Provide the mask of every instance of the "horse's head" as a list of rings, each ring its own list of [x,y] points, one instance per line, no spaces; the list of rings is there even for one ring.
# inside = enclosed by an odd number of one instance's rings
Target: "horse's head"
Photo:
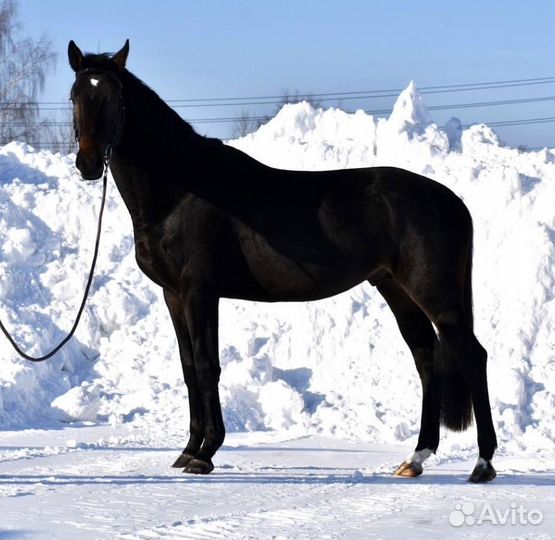
[[[124,119],[123,88],[119,76],[124,68],[129,50],[129,40],[127,40],[123,48],[112,56],[88,54],[84,55],[73,41],[69,41],[68,52],[69,62],[76,75],[76,79],[72,87],[70,97],[73,104],[73,120],[76,138],[79,144],[79,149],[76,160],[76,165],[85,180],[93,180],[102,176],[104,164],[110,154],[113,145],[117,144],[121,132]]]

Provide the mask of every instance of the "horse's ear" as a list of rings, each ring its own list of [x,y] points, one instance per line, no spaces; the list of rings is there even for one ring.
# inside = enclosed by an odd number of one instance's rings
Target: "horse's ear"
[[[83,63],[83,55],[81,51],[72,39],[68,45],[68,55],[69,63],[71,67],[75,72],[79,71],[82,67]]]
[[[121,69],[125,68],[127,57],[129,53],[129,39],[127,39],[124,45],[112,58],[113,62]]]

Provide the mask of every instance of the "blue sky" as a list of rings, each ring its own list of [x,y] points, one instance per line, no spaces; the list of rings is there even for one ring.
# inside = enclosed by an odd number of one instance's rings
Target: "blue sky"
[[[555,8],[552,0],[517,1],[511,0],[453,2],[444,0],[347,0],[343,1],[311,0],[252,1],[194,0],[104,0],[71,2],[67,0],[18,0],[24,33],[35,36],[46,31],[59,54],[56,72],[50,75],[42,101],[64,101],[67,97],[72,77],[66,58],[67,41],[73,38],[84,51],[116,51],[128,37],[132,47],[127,67],[166,99],[177,99],[240,96],[278,95],[284,90],[312,93],[404,88],[411,79],[421,86],[549,77],[555,75],[554,38]],[[440,126],[451,116],[458,116],[464,123],[505,121],[554,116],[553,101],[431,112],[433,118]],[[454,104],[554,96],[554,84],[425,96],[428,105]],[[501,137],[510,144],[534,147],[555,145],[554,123],[498,128]],[[273,106],[179,108],[185,119],[237,116],[243,109],[256,116],[272,110]],[[346,110],[387,108],[393,104],[393,98],[378,100],[345,101],[339,105]],[[228,138],[231,124],[194,124],[199,132]],[[332,100],[324,106],[337,106]]]

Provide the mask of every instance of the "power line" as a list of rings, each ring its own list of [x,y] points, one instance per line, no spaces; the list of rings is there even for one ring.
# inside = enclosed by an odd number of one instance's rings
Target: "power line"
[[[486,122],[482,122],[471,124],[466,124],[461,127],[465,128],[469,127],[472,125],[480,124],[484,124],[490,127],[503,127],[514,126],[529,125],[550,123],[555,122],[555,116],[550,117],[537,118],[517,120],[500,121]]]
[[[442,110],[458,108],[466,108],[490,106],[509,105],[517,104],[538,102],[555,101],[555,96],[545,96],[545,97],[517,99],[509,100],[502,100],[483,102],[466,103],[458,104],[445,105],[427,106],[426,108],[430,110]]]
[[[463,127],[467,127],[478,124],[484,124],[488,126],[495,127],[530,124],[537,124],[555,122],[555,117],[545,117],[541,118],[494,122],[475,122],[463,125]],[[203,120],[199,118],[195,123],[228,122],[236,121],[241,118],[233,117],[229,118],[207,119]],[[248,120],[259,121],[268,120],[268,117],[249,117]]]
[[[424,86],[419,88],[420,94],[439,94],[453,92],[510,88],[550,84],[555,83],[555,77],[539,77],[535,78],[483,82],[479,83],[464,83],[449,85]],[[174,109],[181,108],[223,106],[237,106],[283,104],[286,96],[263,96],[181,99],[167,100],[167,104],[172,104]],[[290,96],[297,102],[305,98],[321,101],[366,99],[375,98],[397,97],[403,89],[394,89],[390,90],[370,90],[346,92],[316,93]],[[555,101],[555,96],[545,96],[514,99],[502,99],[486,101],[454,103],[442,105],[427,105],[427,110],[443,110],[500,106],[515,105],[530,103],[551,102]],[[192,118],[186,120],[193,124],[228,123],[243,119],[254,122],[264,122],[270,120],[268,115],[258,116],[232,116]],[[492,127],[506,127],[549,123],[554,121],[554,117],[542,117],[513,120],[486,122],[480,122]],[[38,123],[13,123],[0,121],[0,125],[10,125],[16,127],[36,126],[41,127],[69,127],[73,123],[64,121],[48,120]],[[391,113],[392,109],[386,109],[364,110],[368,115],[386,115]],[[71,107],[40,107],[40,111],[72,111]],[[38,105],[64,105],[68,102],[39,102]],[[39,141],[29,144],[38,145],[48,145],[49,141]],[[38,104],[22,104],[34,107]],[[474,124],[464,124],[466,128]],[[18,104],[9,104],[15,108]],[[0,113],[2,108],[0,102]]]
[[[547,96],[543,97],[515,99],[511,100],[500,100],[480,102],[462,103],[457,103],[445,105],[435,105],[426,106],[426,110],[445,110],[467,108],[475,108],[497,106],[511,105],[529,103],[544,102],[555,101],[555,96]],[[209,123],[230,122],[241,119],[243,117],[234,116],[230,117],[191,118],[186,121],[193,123]],[[20,123],[0,122],[0,125],[23,126],[31,125],[36,126],[54,127],[69,126],[73,124],[70,122],[58,122]],[[392,108],[387,109],[365,110],[365,113],[371,115],[383,115],[392,113]],[[247,118],[256,121],[267,119],[267,116],[255,116]]]
[[[555,83],[555,77],[537,77],[539,78],[521,79],[475,83],[464,83],[449,85],[422,86],[418,89],[419,93],[424,94],[449,93],[453,92],[508,88],[549,84]],[[165,103],[174,103],[173,108],[205,107],[220,106],[241,106],[274,104],[281,103],[284,98],[283,94],[264,96],[230,97],[206,98],[168,99]],[[404,88],[396,89],[351,91],[337,92],[300,94],[294,95],[295,99],[317,99],[321,101],[382,98],[389,97],[396,97]],[[67,101],[26,103],[1,102],[0,106],[14,106],[59,105],[67,105]],[[71,106],[61,108],[41,108],[41,110],[71,110]]]
[[[475,122],[462,125],[462,128],[466,129],[474,125],[478,125],[483,124],[489,127],[505,127],[540,124],[551,123],[555,122],[555,115],[550,117],[531,118],[523,119],[519,119],[503,121],[483,122]],[[36,141],[34,142],[24,141],[31,146],[47,146],[51,145],[51,141]],[[0,143],[1,146],[13,141],[6,141]],[[72,141],[67,144],[73,145]],[[230,121],[234,119],[227,119]]]
[[[294,99],[315,99],[319,101],[337,101],[356,100],[386,98],[397,97],[404,89],[390,90],[389,93],[360,92],[355,95],[345,93],[341,94],[326,94],[309,94],[295,95]],[[273,100],[250,101],[239,101],[216,103],[191,104],[177,103],[171,106],[174,108],[215,107],[266,105],[273,105],[282,103],[284,96],[276,96]],[[419,93],[423,95],[430,94],[446,93],[463,91],[493,89],[510,88],[517,86],[528,86],[542,84],[553,83],[555,79],[541,83],[524,83],[512,85],[497,85],[440,90],[428,90],[418,89]]]
[[[502,100],[479,102],[463,103],[459,103],[444,105],[434,105],[426,106],[426,110],[445,110],[467,108],[474,108],[509,105],[519,104],[540,102],[555,101],[555,96],[545,96],[547,97],[529,98],[506,100]],[[364,112],[371,115],[390,114],[393,109],[382,109],[378,110],[365,110]]]
[[[555,77],[541,77],[543,78],[522,79],[477,83],[463,83],[451,85],[446,85],[424,86],[418,89],[420,93],[432,93],[438,91],[454,91],[467,89],[474,90],[488,89],[493,85],[499,85],[500,88],[526,85],[545,84],[555,82]],[[385,96],[381,95],[375,97],[393,97],[389,94],[394,93],[393,96],[397,96],[404,88],[397,89],[377,90],[350,91],[344,92],[318,93],[305,94],[294,96],[298,98],[326,98],[341,99],[341,96],[362,95],[386,94]],[[268,99],[283,99],[283,95],[280,96],[275,95],[271,96],[232,97],[222,98],[197,98],[173,100],[166,100],[169,102],[200,102],[223,101],[240,101]]]

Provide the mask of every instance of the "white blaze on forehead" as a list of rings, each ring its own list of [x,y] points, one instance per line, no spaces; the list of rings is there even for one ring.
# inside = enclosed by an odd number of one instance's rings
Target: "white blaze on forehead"
[[[90,82],[92,86],[96,87],[98,85],[99,81],[98,79],[94,78],[90,78]]]

